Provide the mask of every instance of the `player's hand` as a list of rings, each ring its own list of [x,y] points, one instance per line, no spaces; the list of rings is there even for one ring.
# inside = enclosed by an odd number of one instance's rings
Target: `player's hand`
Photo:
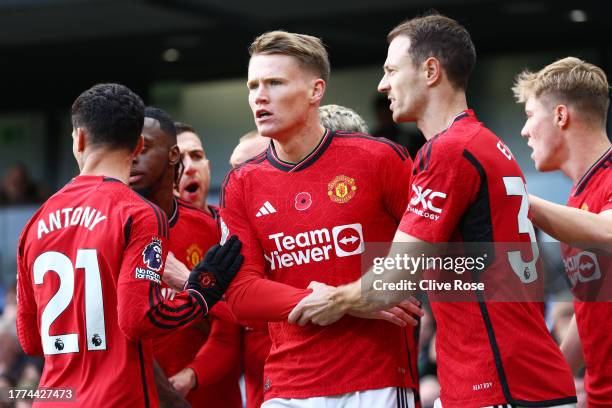
[[[418,324],[418,320],[414,316],[422,317],[425,313],[421,307],[421,302],[412,296],[410,298],[401,302],[397,305],[386,310],[364,313],[349,311],[348,314],[357,317],[369,319],[375,319],[384,320],[404,328],[407,325],[415,326]]]
[[[186,367],[173,376],[168,379],[170,383],[181,396],[185,397],[189,391],[195,388],[197,382],[195,373],[193,369]]]
[[[316,324],[323,326],[329,325],[340,319],[347,312],[331,300],[331,295],[338,288],[314,281],[309,284],[308,288],[313,290],[313,292],[301,300],[290,313],[288,317],[288,322],[302,326],[310,322]]]
[[[175,257],[172,252],[169,252],[166,259],[165,265],[164,272],[162,276],[163,281],[171,288],[178,291],[182,290],[185,285],[185,283],[189,277],[190,271],[185,264],[184,264]]]
[[[222,245],[218,244],[209,249],[204,258],[191,272],[185,286],[185,290],[189,291],[195,296],[203,302],[207,312],[220,300],[227,289],[230,283],[240,268],[244,259],[243,255],[239,254],[242,244],[234,234]]]

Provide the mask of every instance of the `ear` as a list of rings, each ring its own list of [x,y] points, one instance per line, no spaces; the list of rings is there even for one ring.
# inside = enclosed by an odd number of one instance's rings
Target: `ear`
[[[86,144],[87,140],[87,136],[86,132],[84,128],[79,127],[75,129],[76,134],[75,135],[75,144],[76,152],[82,153],[85,149]]]
[[[312,86],[310,99],[312,103],[321,102],[325,93],[326,88],[326,84],[324,80],[320,78],[319,78],[314,81],[314,82]]]
[[[429,57],[424,61],[423,66],[423,70],[425,74],[426,80],[427,85],[430,86],[434,85],[441,79],[442,75],[442,68],[440,62],[437,58],[433,57]]]
[[[564,130],[569,126],[570,119],[569,108],[565,105],[561,104],[555,106],[554,111],[554,124],[561,129]]]
[[[133,158],[134,157],[137,157],[140,153],[142,150],[144,146],[144,138],[141,133],[136,146],[132,153]]]
[[[176,165],[180,160],[180,151],[177,145],[175,143],[170,149],[168,155],[169,160],[169,164],[172,166]]]

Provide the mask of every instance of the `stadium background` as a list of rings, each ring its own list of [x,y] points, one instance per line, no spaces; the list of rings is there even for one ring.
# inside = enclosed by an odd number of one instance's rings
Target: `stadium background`
[[[535,69],[570,54],[601,66],[610,77],[612,62],[610,11],[612,3],[601,1],[387,0],[320,0],[298,1],[262,0],[256,2],[239,0],[3,0],[0,9],[0,181],[10,167],[23,162],[36,184],[48,193],[55,191],[78,172],[71,151],[69,107],[76,95],[97,82],[119,82],[131,87],[149,103],[167,110],[174,118],[194,125],[203,140],[212,169],[211,200],[214,204],[223,178],[229,169],[228,158],[239,137],[255,127],[247,101],[246,74],[249,44],[256,35],[269,30],[283,29],[322,37],[328,49],[333,70],[323,104],[340,104],[356,110],[373,129],[376,125],[373,102],[386,53],[386,33],[398,22],[433,8],[458,20],[470,31],[478,52],[478,63],[468,88],[468,102],[480,119],[509,145],[525,173],[530,192],[563,203],[572,184],[559,173],[538,174],[529,158],[530,153],[519,133],[524,122],[522,106],[515,103],[510,89],[514,76],[525,67]],[[5,205],[0,207],[0,311],[3,307],[4,292],[15,283],[15,246],[20,229],[37,206]],[[0,375],[2,370],[2,353],[0,349]]]

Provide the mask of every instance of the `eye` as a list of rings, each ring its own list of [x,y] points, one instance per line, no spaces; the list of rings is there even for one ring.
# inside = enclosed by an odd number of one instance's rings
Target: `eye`
[[[283,84],[282,83],[281,81],[277,80],[272,80],[271,79],[270,84],[274,86],[279,85]]]

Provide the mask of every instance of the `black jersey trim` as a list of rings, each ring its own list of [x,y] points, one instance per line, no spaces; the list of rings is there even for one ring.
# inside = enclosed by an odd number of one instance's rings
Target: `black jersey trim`
[[[576,395],[571,397],[566,397],[555,399],[539,401],[531,401],[517,400],[513,399],[511,402],[513,407],[517,405],[523,407],[550,407],[560,405],[564,405],[568,404],[577,403],[577,399]]]
[[[482,165],[469,151],[464,150],[463,155],[476,169],[480,178],[480,186],[475,201],[471,204],[469,209],[460,221],[460,231],[465,242],[493,242],[493,232],[491,219],[487,176]],[[512,402],[512,398],[504,369],[500,351],[487,307],[484,298],[482,290],[477,292],[478,303],[486,329],[496,368],[504,396],[508,402]],[[477,283],[479,282],[479,273],[472,272],[472,280]],[[492,260],[492,253],[488,257],[489,265]]]
[[[115,178],[111,177],[104,176],[103,178],[103,182],[118,182],[123,184],[123,182],[122,181]]]
[[[486,328],[490,346],[493,353],[496,368],[504,396],[509,403],[513,402],[505,372],[503,366],[501,355],[489,313],[484,299],[483,292],[479,290],[477,293],[478,303],[484,323]],[[472,272],[472,280],[477,283],[480,281],[477,273]]]
[[[436,135],[429,140],[419,149],[415,162],[418,163],[419,173],[425,170],[429,170],[429,166],[431,159],[431,154],[433,147],[434,142],[436,141],[441,134],[441,133]],[[415,172],[413,168],[413,175],[416,175],[416,170]]]
[[[152,208],[155,214],[157,221],[158,228],[157,229],[157,234],[166,238],[168,237],[167,224],[165,217],[165,215],[161,209],[156,205],[138,193],[137,196],[141,198],[144,202]]]
[[[477,242],[488,243],[493,242],[493,229],[489,196],[487,176],[483,166],[480,163],[468,150],[463,150],[463,156],[476,169],[480,178],[480,185],[474,201],[470,206],[460,221],[459,226],[464,242]]]
[[[129,242],[133,220],[132,216],[129,216],[124,227],[124,239],[125,245],[124,249],[127,248]]]
[[[173,322],[179,322],[189,317],[193,313],[197,312],[193,306],[193,304],[186,304],[177,308],[173,308],[164,304],[158,285],[151,283],[150,288],[150,303],[151,309],[155,315],[159,316],[161,319]],[[162,307],[170,312],[178,314],[176,315],[169,315],[161,311]],[[162,322],[158,320],[156,316],[152,316],[158,323],[163,324]],[[156,300],[153,300],[153,296],[151,292],[156,296]],[[179,314],[185,310],[185,312],[179,315]]]
[[[612,147],[611,147],[598,159],[593,164],[576,184],[576,189],[573,196],[579,195],[586,187],[591,178],[598,172],[598,170],[607,168],[612,166]]]
[[[141,380],[143,388],[144,398],[144,403],[146,408],[150,407],[149,395],[146,378],[146,372],[144,362],[144,357],[142,347],[142,342],[138,340],[138,346],[139,360],[141,376]]]
[[[357,138],[374,141],[390,146],[393,150],[400,158],[403,161],[407,160],[410,156],[405,147],[393,142],[390,140],[383,137],[377,137],[366,134],[360,133],[347,132],[343,132],[335,131],[335,137],[348,139],[353,138]]]
[[[314,149],[310,153],[297,163],[289,163],[279,159],[273,144],[272,142],[266,152],[267,158],[271,165],[280,170],[286,172],[294,172],[303,170],[309,167],[317,161],[331,143],[336,133],[325,128],[325,132]]]

